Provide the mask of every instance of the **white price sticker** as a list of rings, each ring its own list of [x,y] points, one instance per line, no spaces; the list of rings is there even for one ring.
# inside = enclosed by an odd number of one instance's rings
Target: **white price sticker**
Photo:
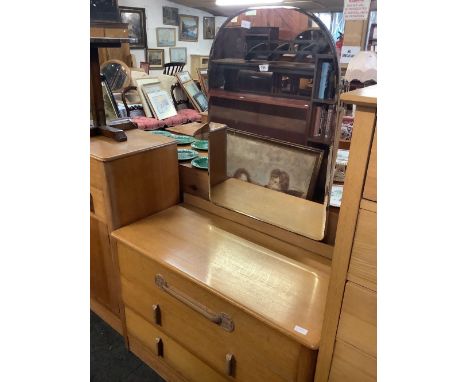
[[[259,71],[262,72],[268,72],[269,70],[269,64],[261,64],[263,65],[259,65]]]
[[[247,20],[242,20],[241,23],[241,27],[243,28],[250,29],[251,27],[251,22]]]

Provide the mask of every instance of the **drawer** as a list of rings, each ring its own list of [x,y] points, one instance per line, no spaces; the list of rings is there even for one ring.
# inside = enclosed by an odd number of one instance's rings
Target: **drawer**
[[[209,201],[209,183],[208,172],[194,168],[187,167],[183,165],[179,165],[179,172],[181,188],[183,192],[198,196],[203,198]]]
[[[90,161],[90,186],[95,188],[99,190],[104,190],[104,169],[102,163],[95,159],[91,158]]]
[[[376,292],[355,284],[351,282],[347,282],[344,295],[339,324],[337,334],[337,338],[342,340],[370,355],[376,358],[377,354],[377,303]]]
[[[225,359],[227,354],[233,354],[235,359],[234,377],[239,381],[299,381],[299,375],[303,376],[303,369],[310,368],[315,352],[304,348],[299,344],[211,292],[201,287],[178,273],[169,270],[122,244],[118,242],[118,251],[121,274],[122,298],[125,304],[134,310],[147,320],[180,343],[188,350],[221,374],[225,375]],[[234,323],[234,331],[228,331],[208,319],[203,315],[156,285],[154,277],[158,274],[162,275],[171,291],[200,307],[213,313],[226,313]],[[154,308],[157,304],[159,313],[156,321]]]
[[[127,329],[129,336],[135,337],[151,353],[156,357],[164,362],[181,374],[190,381],[199,382],[197,381],[216,382],[227,382],[227,380],[182,347],[178,343],[158,329],[144,320],[142,317],[127,307],[126,306],[125,311]]]
[[[373,382],[377,380],[377,365],[376,358],[370,356],[364,353],[352,346],[344,342],[337,340],[335,343],[335,347],[329,377],[329,382]]]
[[[363,197],[368,200],[377,201],[377,132],[375,132],[372,145],[368,166],[365,184],[364,188]]]
[[[376,291],[377,279],[377,213],[364,209],[360,209],[358,217],[357,226],[352,250],[348,275],[348,279],[372,290]],[[374,203],[376,211],[376,204]]]
[[[91,201],[91,212],[93,212],[100,221],[106,222],[105,204],[104,200],[104,196],[103,192],[93,187],[90,187]]]

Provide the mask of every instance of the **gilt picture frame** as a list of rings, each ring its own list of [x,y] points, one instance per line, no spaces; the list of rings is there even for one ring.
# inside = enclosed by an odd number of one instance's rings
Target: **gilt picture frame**
[[[197,16],[179,14],[179,41],[196,42],[198,41],[199,25],[199,17]]]
[[[227,175],[253,184],[297,197],[310,200],[314,192],[318,175],[323,157],[323,150],[289,143],[270,138],[263,137],[233,129],[227,129]]]
[[[129,38],[133,39],[135,40],[129,43],[131,49],[146,49],[147,45],[146,24],[146,19],[145,8],[129,7],[125,7],[121,6],[123,7],[119,7],[121,21],[128,24],[128,30]]]
[[[165,53],[164,49],[147,49],[146,52],[146,60],[149,64],[149,68],[153,70],[156,69],[163,69],[165,64],[164,53]]]
[[[215,37],[215,17],[203,17],[203,38],[206,39],[214,39]]]

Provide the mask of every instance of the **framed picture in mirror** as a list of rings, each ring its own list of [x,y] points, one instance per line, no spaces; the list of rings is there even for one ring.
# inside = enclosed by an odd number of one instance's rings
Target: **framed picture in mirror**
[[[164,67],[165,60],[164,59],[164,49],[147,49],[146,54],[147,52],[147,56],[146,60],[149,64],[149,68],[152,69],[163,69]]]
[[[314,191],[318,174],[323,156],[323,150],[297,145],[236,130],[228,129],[227,136],[227,176],[238,179],[297,197],[305,199],[310,199]]]
[[[208,69],[204,69],[198,68],[197,71],[199,80],[202,90],[208,98]]]
[[[127,7],[119,7],[121,17],[121,21],[128,24],[128,37],[135,40],[129,44],[130,48],[141,49],[145,49],[147,44],[146,43],[147,40],[146,35],[146,21],[145,8]]]

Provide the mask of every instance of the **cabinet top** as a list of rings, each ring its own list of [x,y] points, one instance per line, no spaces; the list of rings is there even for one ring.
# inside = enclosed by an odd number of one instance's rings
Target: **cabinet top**
[[[377,106],[377,85],[373,85],[371,86],[365,87],[341,94],[340,99],[342,102],[352,104],[375,107]]]
[[[218,295],[222,296],[232,304],[252,315],[308,348],[317,349],[319,345],[329,280],[329,268],[318,262],[316,267],[305,265],[234,234],[236,223],[186,205],[178,205],[112,232],[113,237],[162,265],[184,274],[192,281]]]
[[[168,145],[169,144],[176,144],[176,140],[161,135],[157,135],[147,132],[135,129],[125,131],[127,137],[127,141],[121,142],[117,142],[110,138],[101,136],[92,137],[90,141],[90,153],[91,157],[100,161],[110,161],[141,152]]]

